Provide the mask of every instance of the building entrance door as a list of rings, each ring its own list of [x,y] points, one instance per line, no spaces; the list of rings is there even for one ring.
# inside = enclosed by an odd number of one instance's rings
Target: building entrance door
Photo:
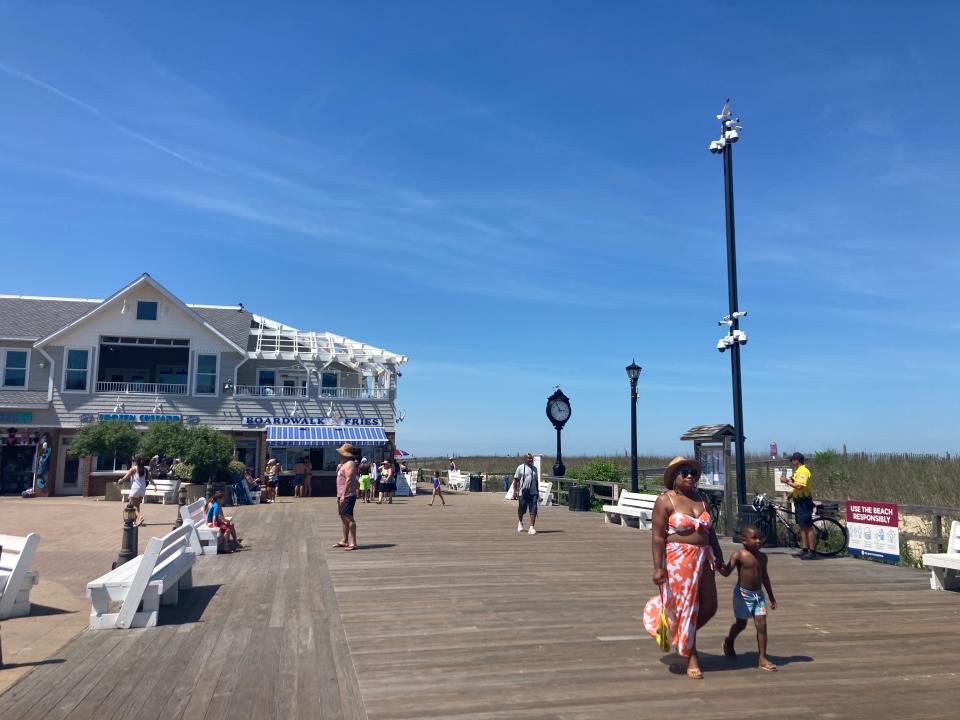
[[[60,495],[80,495],[82,490],[79,475],[79,468],[80,458],[69,457],[67,451],[73,437],[61,437],[57,457],[57,464],[55,482],[55,494]]]
[[[235,445],[235,457],[251,469],[254,477],[258,477],[263,468],[260,466],[258,455],[259,444],[257,440],[251,440],[237,439]]]

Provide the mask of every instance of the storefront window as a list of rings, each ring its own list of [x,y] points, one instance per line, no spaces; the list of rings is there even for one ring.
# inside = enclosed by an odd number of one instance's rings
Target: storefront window
[[[68,349],[67,354],[65,380],[65,390],[85,392],[88,388],[88,375],[89,351],[84,349]]]
[[[121,457],[96,456],[94,466],[94,472],[103,472],[126,471],[129,466],[130,459]]]
[[[275,372],[272,370],[258,370],[258,386],[263,387],[271,387],[275,385]]]
[[[195,390],[196,394],[216,394],[217,374],[217,355],[212,355],[198,354],[197,359],[196,382]]]
[[[28,351],[12,350],[4,350],[4,362],[2,386],[8,388],[25,388],[26,386]]]

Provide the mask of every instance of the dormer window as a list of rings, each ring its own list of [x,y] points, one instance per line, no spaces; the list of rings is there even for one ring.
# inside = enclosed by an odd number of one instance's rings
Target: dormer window
[[[155,301],[141,301],[143,300],[137,302],[137,320],[157,320],[158,310],[158,303]]]

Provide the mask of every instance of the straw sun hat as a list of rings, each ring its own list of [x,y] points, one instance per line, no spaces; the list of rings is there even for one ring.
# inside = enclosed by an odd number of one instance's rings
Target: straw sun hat
[[[336,449],[339,454],[344,457],[352,457],[357,453],[354,447],[349,443],[345,443]]]
[[[678,473],[682,467],[689,467],[695,469],[697,472],[702,474],[702,466],[696,459],[689,459],[682,456],[676,456],[668,465],[664,474],[664,485],[668,490],[672,490]]]

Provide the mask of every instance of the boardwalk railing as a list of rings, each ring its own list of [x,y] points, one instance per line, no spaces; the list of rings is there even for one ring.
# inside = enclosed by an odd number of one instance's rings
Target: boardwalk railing
[[[933,552],[944,552],[948,542],[945,531],[949,529],[951,519],[960,519],[960,508],[906,504],[897,504],[902,517],[910,516],[923,518],[930,529],[930,535],[911,532],[901,532],[902,540],[923,543]],[[566,477],[558,477],[544,474],[542,480],[553,483],[554,504],[568,505],[568,490],[571,485],[588,485],[591,489],[591,498],[615,505],[622,490],[629,489],[629,480],[622,482],[589,481]],[[748,487],[756,483],[773,486],[773,469],[785,467],[784,459],[746,462]],[[641,492],[659,494],[665,490],[662,483],[665,467],[639,468],[638,486]],[[512,473],[483,473],[484,487],[487,491],[502,491],[504,476],[510,477]],[[845,512],[846,500],[822,498],[822,502],[835,502],[839,508],[838,520],[845,522]],[[726,480],[731,483],[735,483],[735,473],[730,472]],[[433,471],[424,467],[422,477],[429,477]],[[445,470],[440,473],[444,479],[447,475]]]

